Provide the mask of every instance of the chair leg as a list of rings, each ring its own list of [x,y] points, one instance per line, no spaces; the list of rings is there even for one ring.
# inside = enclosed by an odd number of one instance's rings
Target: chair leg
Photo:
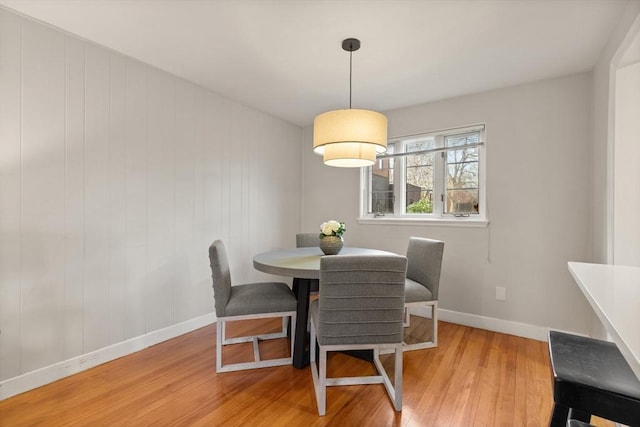
[[[402,395],[403,381],[402,377],[403,367],[403,354],[402,345],[398,345],[395,349],[394,377],[394,406],[396,411],[402,411]]]
[[[438,304],[436,300],[435,303],[431,306],[432,308],[432,338],[433,346],[437,348],[438,342]]]
[[[316,330],[313,321],[310,324],[310,366],[314,385],[314,389],[318,410],[319,416],[324,416],[326,411],[326,374],[327,352],[322,348],[319,349],[319,363],[316,363]]]
[[[309,347],[310,351],[310,362],[315,362],[316,360],[316,331],[313,322],[311,322],[310,327],[310,343]]]
[[[324,416],[326,412],[326,375],[327,355],[327,351],[320,347],[319,374],[319,392],[317,396],[318,404],[318,412],[320,416]]]
[[[589,423],[591,420],[591,413],[586,412],[581,410],[578,410],[574,408],[571,408],[569,412],[569,419],[573,419]]]
[[[290,345],[290,351],[291,359],[293,360],[295,345],[295,339],[296,319],[296,315],[293,315],[289,317],[291,326]]]
[[[393,346],[390,351],[387,351],[390,347],[383,348],[382,350],[382,354],[394,353],[394,365],[393,382],[392,384],[391,379],[387,373],[379,357],[381,351],[378,347],[373,349],[373,361],[377,371],[379,380],[378,382],[382,382],[391,401],[396,411],[402,411],[402,375],[403,349],[403,345],[400,343]]]
[[[222,352],[224,328],[224,321],[219,319],[216,322],[216,336],[217,340],[216,347],[216,372],[220,372],[222,368]]]
[[[554,402],[554,405],[549,424],[549,427],[566,427],[569,417],[569,412],[570,408],[560,404]]]

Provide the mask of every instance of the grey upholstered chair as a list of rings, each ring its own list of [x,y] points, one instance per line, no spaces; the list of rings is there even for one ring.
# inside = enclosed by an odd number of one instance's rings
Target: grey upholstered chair
[[[425,238],[411,237],[408,244],[407,257],[408,262],[405,289],[405,327],[410,327],[410,312],[412,307],[431,307],[432,328],[431,335],[431,341],[421,341],[410,343],[405,342],[403,351],[408,351],[429,348],[437,346],[438,320],[437,314],[439,285],[444,246],[444,242]]]
[[[273,282],[252,283],[232,286],[229,266],[225,247],[222,241],[217,240],[209,247],[209,256],[211,265],[217,322],[216,372],[223,372],[291,364],[293,357],[265,360],[260,359],[258,340],[282,338],[287,338],[287,325],[290,317],[292,326],[290,355],[293,355],[296,318],[296,299],[289,287],[285,283]],[[226,339],[225,334],[225,326],[227,321],[267,318],[282,317],[282,332],[252,336],[237,337]],[[223,365],[222,360],[222,347],[227,344],[253,342],[254,362],[239,363]]]
[[[303,247],[319,247],[319,232],[316,233],[300,233],[296,234],[296,247],[300,248]]]
[[[319,415],[324,415],[326,408],[326,387],[365,384],[383,383],[396,410],[402,410],[402,352],[404,297],[404,285],[407,262],[406,258],[398,255],[380,256],[325,256],[320,259],[320,298],[312,303],[310,312],[311,320],[311,344],[310,361]],[[327,351],[364,350],[373,349],[373,359],[378,375],[354,377],[327,378]],[[394,379],[392,383],[379,359],[380,350],[391,350],[394,354]],[[316,341],[319,349],[319,368],[316,362]]]

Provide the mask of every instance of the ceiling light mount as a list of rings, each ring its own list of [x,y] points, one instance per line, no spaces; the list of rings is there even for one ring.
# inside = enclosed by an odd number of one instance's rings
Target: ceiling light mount
[[[348,38],[342,41],[342,49],[348,52],[352,52],[357,51],[360,47],[360,40],[359,40],[355,38]]]
[[[387,120],[384,115],[374,111],[357,109],[352,109],[352,53],[360,48],[360,40],[353,38],[348,38],[342,41],[342,49],[350,53],[349,80],[349,109],[335,110],[319,114],[314,120],[314,152],[323,156],[324,163],[329,166],[346,167],[357,167],[370,166],[375,162],[376,154],[385,152],[387,144]]]

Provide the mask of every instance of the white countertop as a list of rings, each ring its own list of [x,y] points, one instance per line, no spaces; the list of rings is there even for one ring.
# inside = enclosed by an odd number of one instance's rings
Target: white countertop
[[[608,265],[573,262],[568,262],[569,270],[592,307],[636,375],[640,380],[640,267]]]

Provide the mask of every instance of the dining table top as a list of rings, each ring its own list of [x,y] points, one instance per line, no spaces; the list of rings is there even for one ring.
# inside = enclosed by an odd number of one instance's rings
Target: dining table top
[[[277,249],[261,253],[254,256],[253,265],[255,269],[267,273],[276,275],[306,279],[319,279],[320,267],[320,259],[325,255],[319,247],[303,247],[301,248],[291,248]],[[351,247],[344,246],[338,255],[330,255],[333,256],[356,255],[396,255],[390,252],[374,249]]]
[[[621,352],[638,378],[640,379],[640,267],[573,262],[569,262],[568,267],[578,286],[583,293],[610,336]]]

